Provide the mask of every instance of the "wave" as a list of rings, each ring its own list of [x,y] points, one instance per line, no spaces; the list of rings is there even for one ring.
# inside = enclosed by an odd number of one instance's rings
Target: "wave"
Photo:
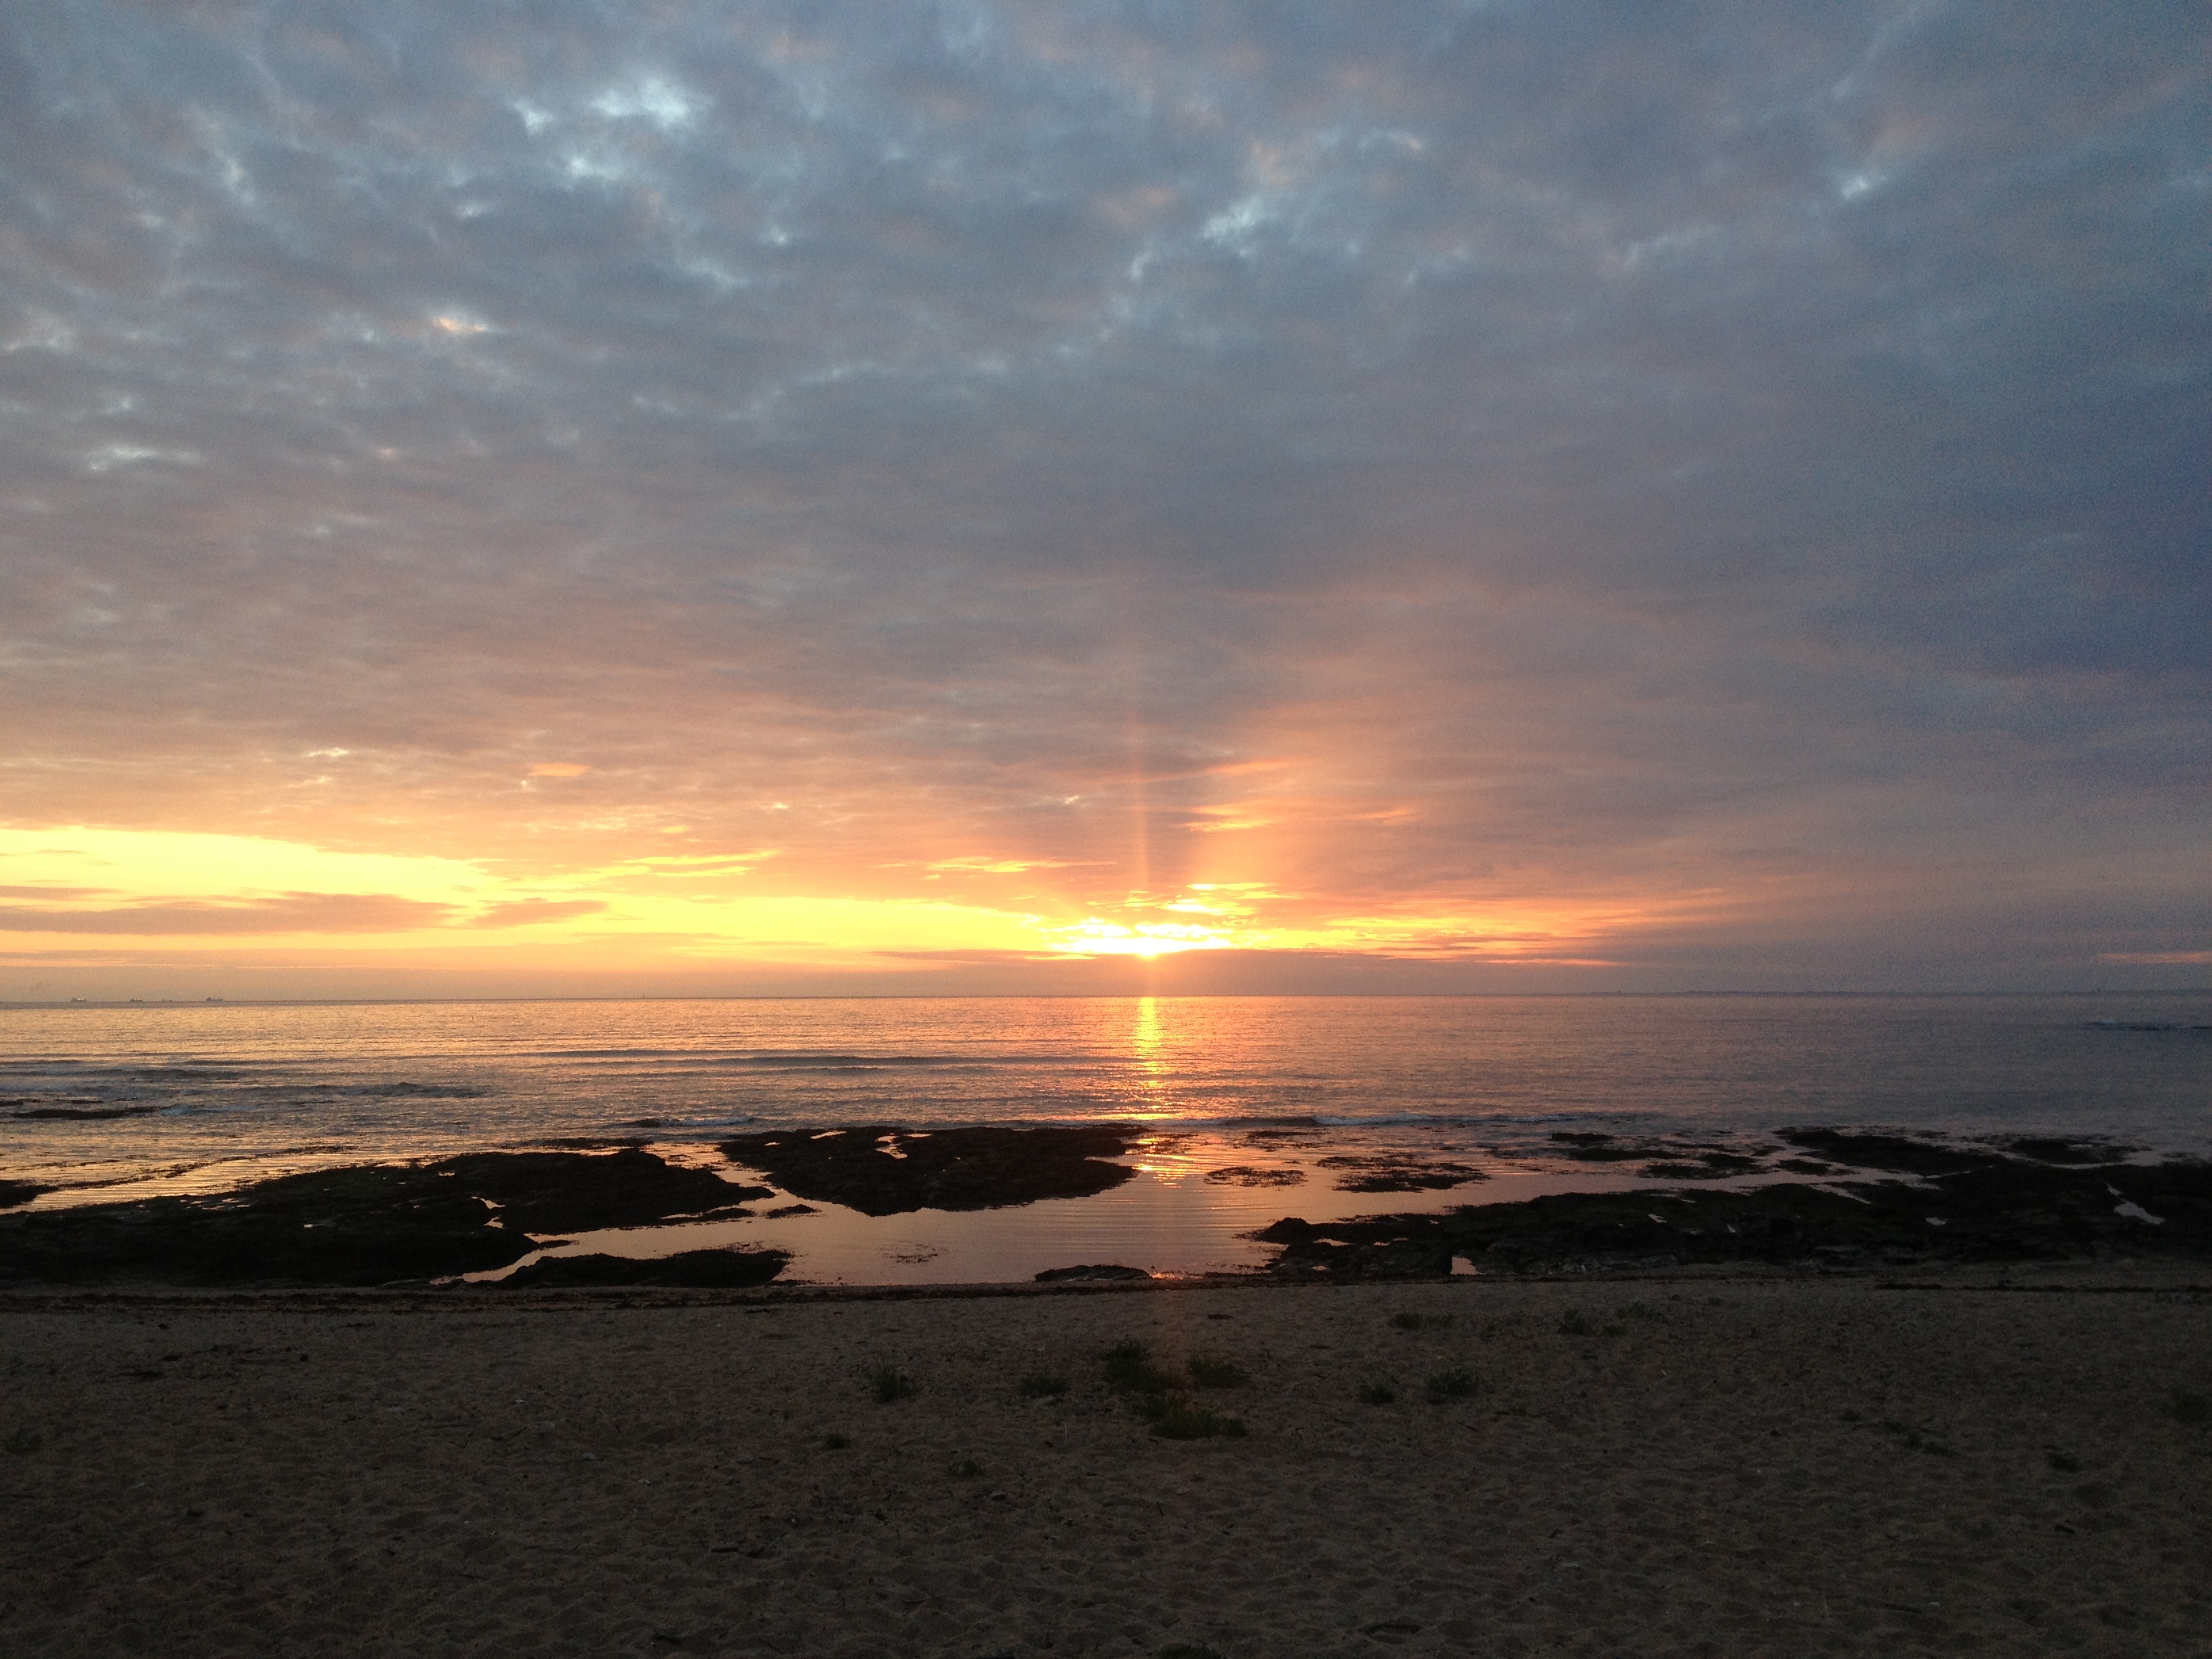
[[[1082,1057],[1051,1056],[990,1056],[928,1054],[878,1054],[805,1051],[770,1052],[715,1057],[702,1063],[720,1067],[771,1071],[836,1070],[841,1071],[918,1069],[987,1071],[1040,1066],[1062,1066],[1085,1063]]]
[[[1128,1064],[1127,1056],[1082,1053],[951,1054],[908,1053],[877,1054],[847,1050],[726,1050],[702,1048],[605,1048],[521,1051],[519,1058],[581,1061],[670,1060],[690,1066],[779,1070],[818,1068],[872,1069],[915,1067],[991,1069]]]
[[[585,1048],[532,1049],[515,1051],[515,1057],[527,1059],[689,1058],[712,1052],[690,1048]]]
[[[627,1129],[645,1129],[664,1133],[678,1133],[742,1127],[756,1121],[751,1115],[743,1113],[711,1117],[686,1118],[648,1117],[624,1121],[613,1127]]]
[[[258,1085],[270,1092],[290,1095],[318,1095],[354,1098],[474,1099],[490,1097],[495,1091],[477,1085],[424,1084],[402,1080],[391,1082],[353,1085],[329,1084],[277,1085]]]

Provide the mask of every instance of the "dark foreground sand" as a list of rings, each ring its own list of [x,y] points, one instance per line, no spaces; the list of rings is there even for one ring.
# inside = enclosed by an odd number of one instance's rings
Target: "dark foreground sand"
[[[0,1651],[11,1655],[1155,1654],[1184,1643],[1225,1656],[1386,1654],[2212,1654],[2212,1434],[2192,1401],[2212,1392],[2212,1300],[2183,1268],[2014,1270],[2044,1291],[1996,1288],[1994,1270],[1917,1290],[1850,1279],[1699,1279],[1170,1290],[918,1299],[650,1294],[0,1300]],[[1249,1425],[1244,1439],[1162,1440],[1104,1383],[1100,1353],[1133,1337],[1176,1368],[1193,1352],[1224,1354],[1249,1371],[1249,1386],[1191,1396]],[[913,1377],[913,1397],[876,1404],[864,1374],[889,1363]],[[1424,1379],[1463,1367],[1478,1383],[1474,1398],[1430,1404]],[[1060,1401],[1022,1398],[1028,1372],[1071,1379]],[[1360,1404],[1362,1383],[1396,1379],[1396,1404]],[[1397,1329],[1399,1312],[1449,1316],[1444,1328]]]

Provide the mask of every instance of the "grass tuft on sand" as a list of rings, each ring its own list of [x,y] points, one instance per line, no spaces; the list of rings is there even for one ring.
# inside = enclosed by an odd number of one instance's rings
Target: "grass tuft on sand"
[[[1143,1343],[1131,1340],[1115,1345],[1103,1354],[1107,1383],[1118,1392],[1151,1394],[1164,1393],[1175,1385],[1173,1377],[1152,1363],[1150,1349]]]
[[[1188,1373],[1195,1385],[1206,1389],[1240,1389],[1249,1382],[1249,1376],[1243,1369],[1224,1357],[1194,1353],[1187,1362]]]
[[[1192,1407],[1179,1400],[1168,1400],[1161,1412],[1153,1418],[1152,1432],[1157,1437],[1175,1440],[1191,1440],[1216,1437],[1243,1438],[1248,1431],[1241,1419],[1221,1415],[1207,1408]]]
[[[878,1404],[889,1404],[911,1396],[916,1393],[916,1384],[896,1366],[886,1364],[872,1368],[866,1375],[872,1398]]]
[[[1393,1316],[1390,1322],[1394,1328],[1406,1331],[1448,1328],[1452,1323],[1452,1316],[1448,1315],[1426,1315],[1413,1311],[1401,1311]]]

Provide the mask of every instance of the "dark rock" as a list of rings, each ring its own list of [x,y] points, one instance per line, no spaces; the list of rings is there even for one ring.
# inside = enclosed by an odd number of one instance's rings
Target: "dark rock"
[[[1693,1200],[1653,1191],[1550,1194],[1514,1204],[1461,1207],[1446,1214],[1380,1216],[1330,1224],[1323,1230],[1297,1218],[1282,1220],[1251,1236],[1282,1247],[1274,1270],[1294,1276],[1361,1271],[1350,1252],[1371,1251],[1378,1261],[1396,1261],[1419,1245],[1446,1263],[1456,1255],[1511,1271],[1582,1270],[1612,1261],[1638,1265],[1664,1255],[1681,1263],[1762,1262],[1798,1266],[2026,1261],[2118,1255],[2212,1259],[2212,1164],[2176,1161],[2155,1165],[2055,1166],[1981,1149],[1940,1148],[1947,1170],[1922,1185],[1892,1180],[1851,1182],[1848,1193],[1796,1183],[1700,1194]],[[2155,1224],[2120,1212],[2125,1204],[2159,1218]],[[1910,1141],[1908,1157],[1930,1150]]]
[[[477,1153],[421,1164],[360,1166],[280,1177],[219,1195],[167,1198],[0,1216],[0,1279],[69,1283],[123,1279],[186,1284],[374,1285],[498,1269],[538,1248],[529,1235],[660,1224],[767,1191],[732,1186],[709,1170],[678,1168],[631,1148],[603,1157],[566,1152]]]
[[[593,1286],[660,1286],[703,1288],[738,1288],[766,1284],[776,1278],[788,1263],[789,1254],[778,1250],[731,1249],[698,1249],[658,1258],[627,1258],[599,1254],[543,1258],[486,1288],[531,1289]]]
[[[921,1131],[874,1124],[821,1133],[781,1130],[735,1137],[720,1144],[724,1156],[743,1167],[762,1170],[775,1185],[800,1198],[838,1203],[876,1217],[927,1208],[962,1211],[1025,1204],[1040,1199],[1089,1196],[1132,1178],[1128,1167],[1101,1161],[1123,1153],[1139,1132],[1126,1125],[982,1127]]]
[[[191,1285],[284,1284],[368,1285],[506,1267],[536,1247],[526,1236],[492,1226],[486,1206],[449,1182],[442,1192],[410,1191],[396,1182],[385,1203],[257,1208],[236,1197],[222,1207],[198,1199],[167,1198],[0,1217],[0,1279],[61,1283],[95,1283],[120,1280]]]
[[[1587,1162],[1632,1161],[1654,1155],[1651,1148],[1620,1144],[1610,1134],[1590,1132],[1553,1132],[1549,1137],[1570,1158]]]
[[[2134,1149],[2107,1143],[2056,1138],[2022,1137],[2008,1139],[1998,1143],[2012,1153],[2043,1163],[2071,1165],[2099,1164],[2116,1162]]]
[[[1034,1282],[1043,1283],[1085,1281],[1150,1281],[1153,1276],[1145,1270],[1115,1264],[1093,1264],[1041,1271],[1034,1275]]]
[[[1210,1170],[1204,1178],[1208,1183],[1251,1188],[1289,1187],[1302,1184],[1306,1178],[1304,1170],[1293,1168],[1263,1168],[1250,1166],[1230,1166]]]
[[[1316,1229],[1286,1245],[1268,1270],[1276,1276],[1287,1278],[1396,1279],[1445,1277],[1450,1274],[1455,1251],[1449,1242],[1429,1229],[1407,1237],[1374,1239],[1339,1237],[1343,1229],[1332,1225],[1326,1233]]]
[[[528,1232],[578,1231],[653,1224],[771,1195],[769,1188],[726,1182],[714,1170],[676,1167],[642,1150],[628,1146],[601,1157],[556,1152],[466,1154],[420,1167],[436,1178],[456,1180],[471,1193],[501,1206],[502,1221]]]
[[[1929,1139],[1827,1128],[1788,1128],[1778,1132],[1781,1139],[1839,1164],[1857,1168],[1930,1176],[1953,1171],[1964,1167],[1978,1156],[1977,1152]]]
[[[5,1209],[28,1203],[42,1193],[52,1190],[51,1187],[15,1180],[0,1180],[0,1209]]]
[[[1382,1155],[1344,1155],[1328,1157],[1317,1160],[1319,1167],[1354,1171],[1335,1183],[1339,1191],[1373,1193],[1438,1190],[1489,1179],[1487,1173],[1477,1166],[1442,1161],[1425,1162]]]

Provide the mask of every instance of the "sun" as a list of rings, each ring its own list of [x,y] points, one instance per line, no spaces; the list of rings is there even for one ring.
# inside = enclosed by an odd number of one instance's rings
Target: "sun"
[[[1132,956],[1149,958],[1194,951],[1233,948],[1235,942],[1208,928],[1191,924],[1165,923],[1117,924],[1091,918],[1075,926],[1057,930],[1059,951],[1068,956]]]

